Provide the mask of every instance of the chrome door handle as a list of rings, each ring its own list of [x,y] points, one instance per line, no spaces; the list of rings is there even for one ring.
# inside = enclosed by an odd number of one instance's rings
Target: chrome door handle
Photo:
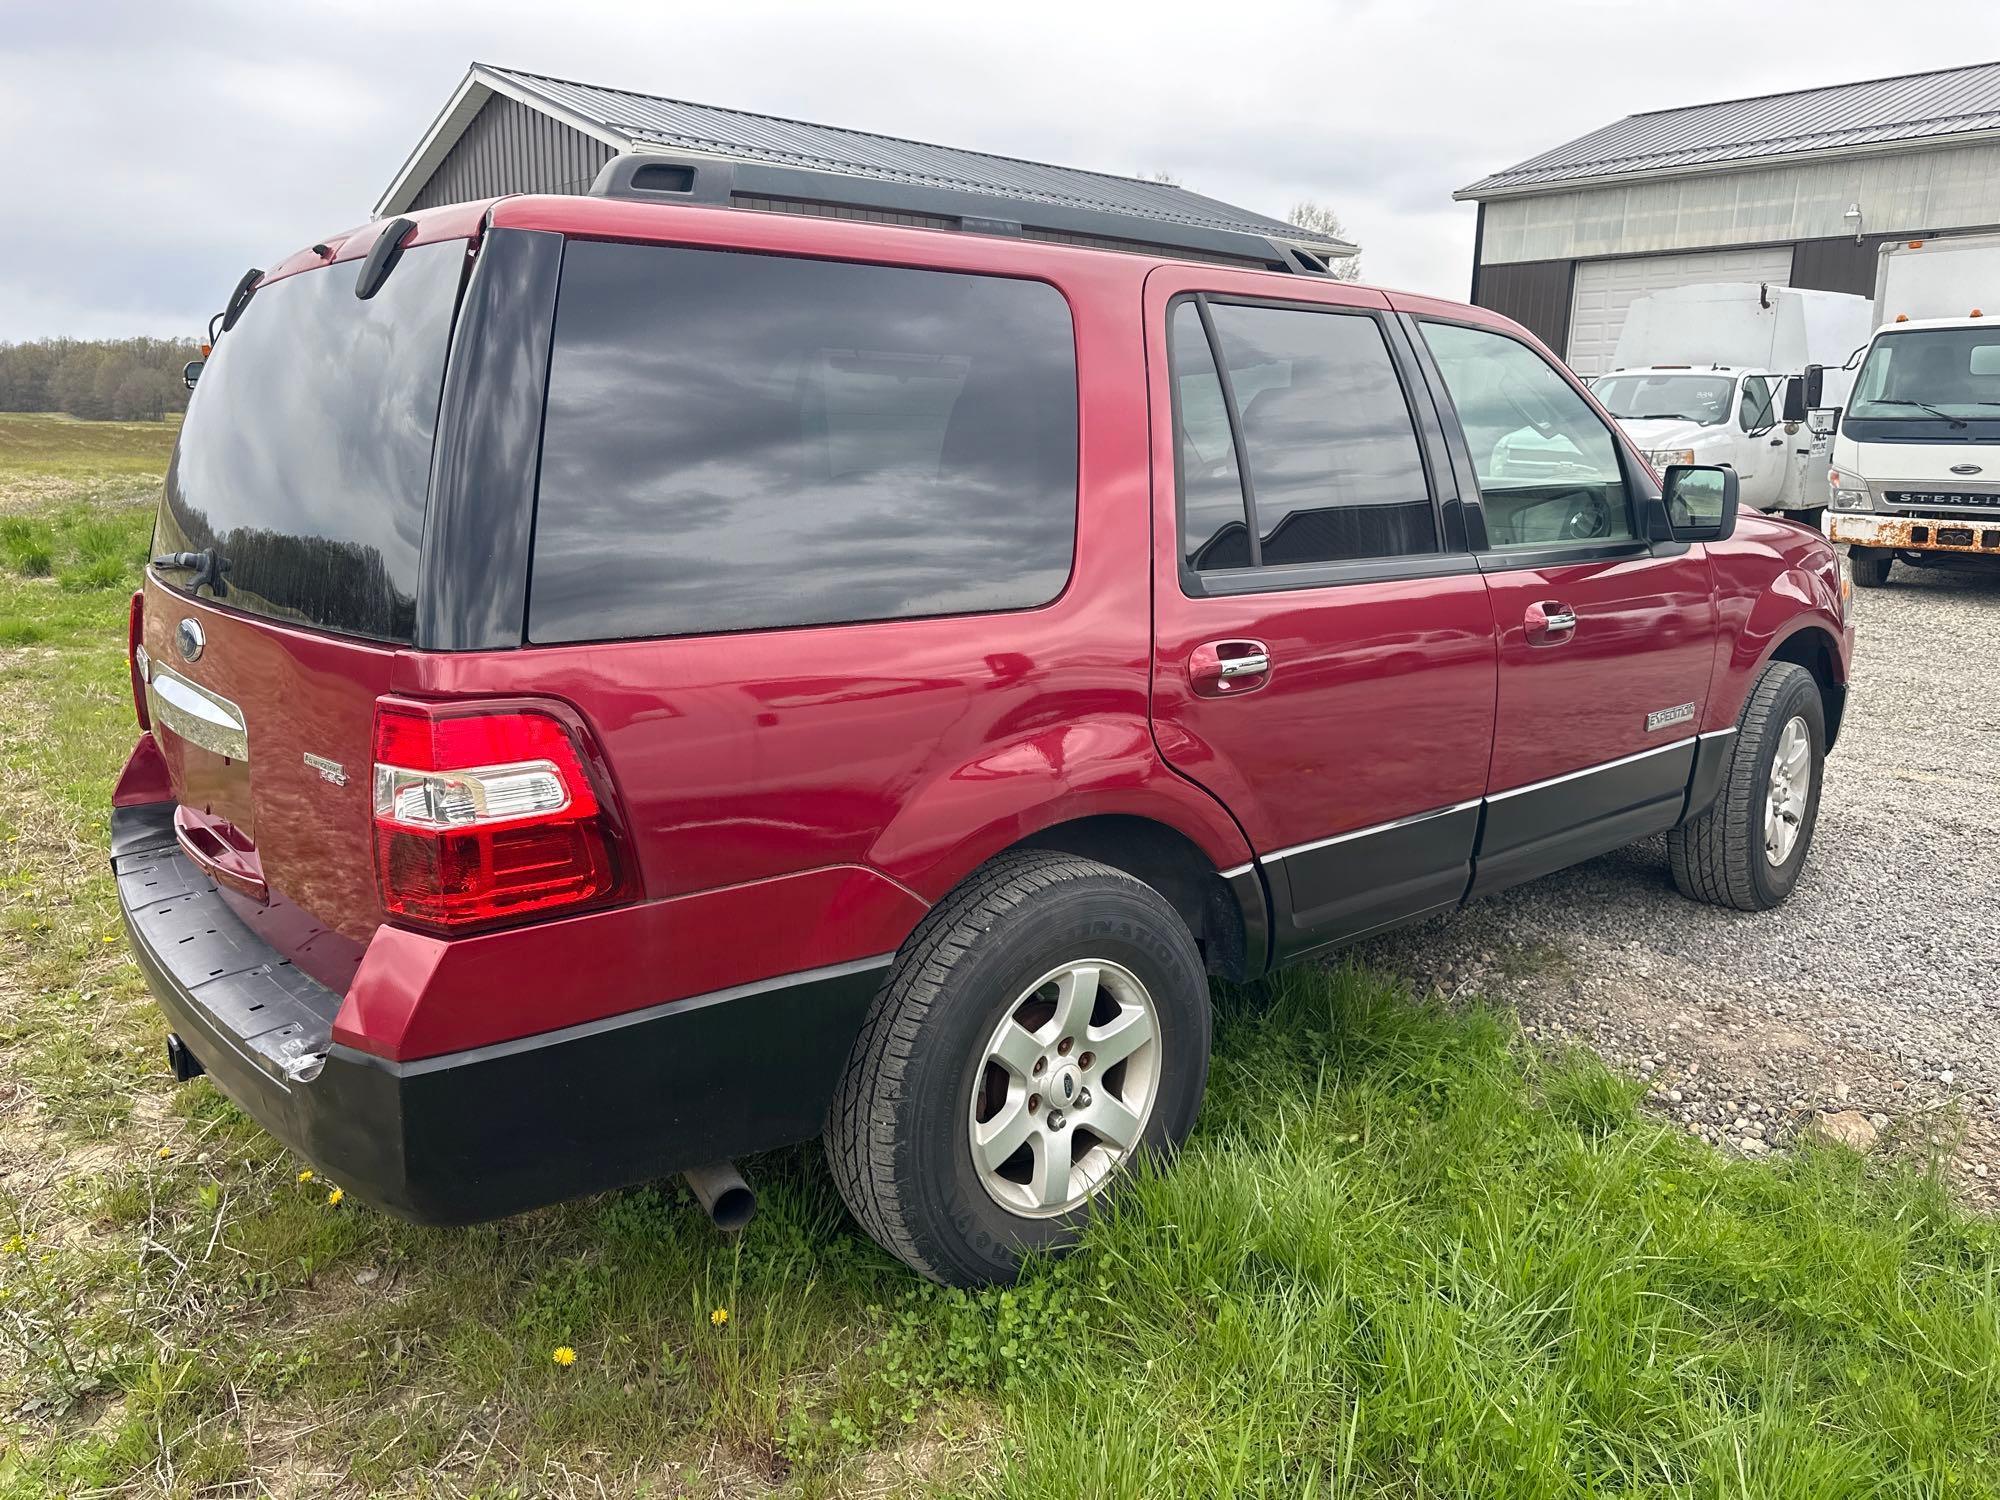
[[[1205,643],[1194,648],[1188,663],[1189,679],[1194,692],[1204,697],[1239,696],[1258,691],[1271,679],[1271,656],[1262,641],[1239,639]]]
[[[1545,614],[1542,623],[1544,628],[1550,632],[1561,632],[1573,630],[1577,623],[1577,617],[1573,611],[1560,611]]]

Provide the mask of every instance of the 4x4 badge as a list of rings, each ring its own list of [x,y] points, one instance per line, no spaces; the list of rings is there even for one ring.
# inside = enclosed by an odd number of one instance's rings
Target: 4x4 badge
[[[1647,715],[1646,727],[1649,732],[1692,720],[1695,712],[1695,704],[1691,702],[1651,712]]]
[[[309,752],[303,752],[303,760],[306,765],[316,771],[322,779],[335,786],[345,786],[348,778],[341,763]]]

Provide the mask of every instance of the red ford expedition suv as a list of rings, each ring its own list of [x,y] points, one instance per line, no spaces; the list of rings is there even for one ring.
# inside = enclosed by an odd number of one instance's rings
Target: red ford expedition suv
[[[1208,1071],[1210,974],[1244,978],[1663,831],[1684,893],[1750,911],[1785,899],[1811,847],[1823,759],[1838,732],[1852,643],[1842,564],[1816,532],[1736,511],[1734,475],[1715,468],[1650,472],[1583,388],[1532,336],[1490,311],[1338,283],[1299,251],[1248,236],[1107,215],[1092,232],[1039,233],[1030,204],[785,171],[790,202],[747,165],[618,158],[589,196],[503,198],[365,226],[245,281],[192,397],[129,640],[141,736],[116,790],[111,849],[130,941],[167,1018],[176,1076],[204,1073],[324,1174],[399,1215],[458,1224],[683,1171],[711,1196],[736,1156],[818,1138],[861,1226],[923,1274],[957,1284],[1012,1276],[1025,1250],[1062,1244],[1135,1153],[1169,1152],[1193,1125]]]

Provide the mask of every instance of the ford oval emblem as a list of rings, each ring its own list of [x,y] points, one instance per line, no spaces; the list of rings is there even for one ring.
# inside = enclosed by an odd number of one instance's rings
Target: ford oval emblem
[[[192,618],[183,618],[176,627],[175,636],[179,651],[184,660],[191,663],[199,659],[205,648],[205,634],[198,621]]]
[[[1974,475],[1982,472],[1981,465],[1966,463],[1951,466],[1951,472],[1958,475]]]

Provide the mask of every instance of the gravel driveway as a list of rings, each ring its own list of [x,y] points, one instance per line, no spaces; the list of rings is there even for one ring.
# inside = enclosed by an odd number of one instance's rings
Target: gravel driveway
[[[1361,946],[1356,955],[1449,994],[1481,992],[1515,1006],[1532,1035],[1578,1041],[1650,1080],[1654,1105],[1731,1150],[1759,1155],[1823,1114],[1867,1140],[1870,1128],[1909,1143],[1941,1129],[1955,1142],[1953,1176],[1973,1200],[2000,1206],[2000,655],[2000,573],[1919,572],[1899,565],[1889,589],[1860,592],[1854,681],[1840,744],[1828,763],[1816,838],[1801,885],[1782,909],[1757,916],[1692,904],[1673,891],[1663,839],[1656,838]]]

